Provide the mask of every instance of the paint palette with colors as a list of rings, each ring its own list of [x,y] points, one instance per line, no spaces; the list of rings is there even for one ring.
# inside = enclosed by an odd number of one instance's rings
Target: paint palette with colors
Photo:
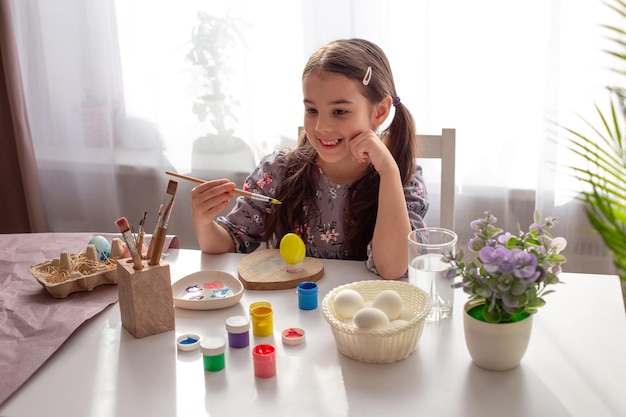
[[[208,310],[225,308],[233,305],[239,302],[243,294],[244,289],[242,283],[235,277],[227,272],[214,270],[209,270],[205,271],[200,271],[186,276],[175,282],[172,286],[174,305],[179,308],[197,310]]]

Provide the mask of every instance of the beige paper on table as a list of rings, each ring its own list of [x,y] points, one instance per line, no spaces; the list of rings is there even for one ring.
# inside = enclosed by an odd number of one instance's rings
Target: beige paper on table
[[[12,394],[38,370],[81,324],[93,317],[118,300],[118,290],[116,285],[104,285],[96,288],[91,292],[76,292],[63,299],[55,299],[43,288],[29,272],[30,266],[59,256],[61,250],[77,253],[85,250],[87,243],[96,233],[36,233],[32,234],[8,234],[0,235],[0,367],[2,374],[0,381],[0,404],[4,403]],[[169,236],[165,244],[166,248],[175,248],[179,246],[179,238]],[[116,234],[100,234],[109,239],[120,236]]]

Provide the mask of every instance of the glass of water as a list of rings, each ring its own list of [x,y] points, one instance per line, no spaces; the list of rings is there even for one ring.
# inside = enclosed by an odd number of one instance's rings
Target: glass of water
[[[452,231],[444,228],[433,227],[414,230],[408,236],[409,283],[423,289],[430,297],[432,305],[431,311],[425,320],[436,321],[448,318],[452,315],[454,300],[454,289],[451,282],[444,277],[449,264],[442,260],[443,255],[449,253],[454,255],[458,236]]]

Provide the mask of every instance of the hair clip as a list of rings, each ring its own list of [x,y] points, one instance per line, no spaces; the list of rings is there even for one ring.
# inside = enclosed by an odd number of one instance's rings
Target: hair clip
[[[372,70],[371,66],[368,66],[364,77],[362,81],[363,85],[367,86],[369,83],[371,79],[372,74]]]
[[[393,106],[396,106],[400,104],[401,100],[399,96],[397,97],[393,100]]]

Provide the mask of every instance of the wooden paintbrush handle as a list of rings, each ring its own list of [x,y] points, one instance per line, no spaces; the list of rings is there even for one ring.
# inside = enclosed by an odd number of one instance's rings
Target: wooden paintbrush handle
[[[148,244],[148,248],[146,254],[146,259],[150,260],[153,252],[154,250],[154,246],[156,233],[154,233]]]
[[[152,251],[150,254],[148,265],[152,266],[159,265],[164,244],[166,236],[167,228],[163,227],[159,227],[156,231],[152,238],[150,243],[150,247],[152,247]],[[154,246],[152,243],[154,240]]]

